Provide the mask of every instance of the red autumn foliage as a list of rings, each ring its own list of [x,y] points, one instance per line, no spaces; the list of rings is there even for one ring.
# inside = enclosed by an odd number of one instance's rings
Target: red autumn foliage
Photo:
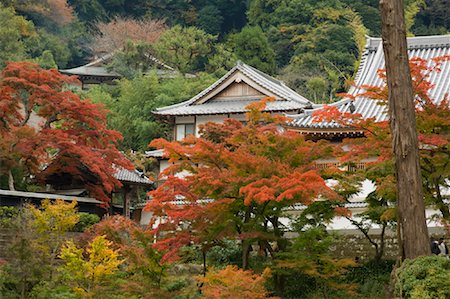
[[[203,138],[189,137],[180,142],[171,142],[161,139],[152,142],[151,146],[163,148],[172,165],[161,174],[168,179],[157,190],[150,192],[152,199],[145,208],[153,214],[151,226],[158,239],[155,246],[166,253],[164,260],[175,260],[180,247],[192,244],[200,244],[205,251],[212,246],[219,245],[224,238],[240,239],[261,244],[263,251],[272,256],[276,250],[267,240],[281,241],[283,237],[280,220],[285,212],[285,208],[297,203],[308,204],[319,197],[337,199],[336,195],[325,183],[316,171],[315,160],[328,155],[331,150],[330,145],[324,141],[318,142],[306,141],[300,134],[281,130],[279,125],[285,119],[261,112],[266,105],[262,102],[248,107],[249,111],[246,125],[234,119],[226,119],[223,124],[207,124],[201,130]]]
[[[13,168],[22,168],[27,174],[36,176],[42,181],[55,174],[67,173],[85,184],[93,196],[107,204],[109,200],[108,194],[122,185],[114,176],[115,171],[114,167],[132,168],[131,163],[123,157],[116,147],[117,142],[121,139],[120,133],[106,128],[106,111],[103,106],[93,103],[87,99],[81,100],[79,96],[69,89],[69,85],[79,84],[76,78],[63,75],[54,69],[50,70],[41,69],[35,64],[27,62],[10,62],[3,70],[0,75],[0,160],[4,174],[8,174]]]
[[[232,299],[248,299],[279,298],[277,297],[271,297],[265,287],[265,282],[271,274],[269,269],[265,270],[262,275],[255,274],[250,271],[245,271],[234,266],[228,266],[222,270],[212,271],[208,272],[205,277],[198,277],[198,280],[203,283],[202,292],[202,298],[219,299],[223,299],[227,298]]]
[[[443,202],[441,188],[447,186],[449,173],[448,167],[450,162],[449,142],[450,136],[450,103],[447,96],[442,99],[433,98],[430,91],[434,88],[430,78],[441,70],[442,65],[450,62],[450,56],[440,56],[429,61],[419,58],[410,58],[410,67],[413,85],[416,98],[416,117],[420,150],[421,165],[424,181],[424,190],[430,203],[436,204],[441,211],[444,217],[450,219],[449,209]],[[334,121],[343,127],[348,127],[364,131],[365,138],[352,138],[344,140],[344,144],[348,145],[350,150],[346,152],[341,152],[340,158],[342,162],[356,161],[376,156],[376,161],[370,163],[367,170],[377,167],[385,167],[387,163],[392,163],[391,135],[388,121],[378,122],[373,119],[364,119],[357,113],[343,113],[333,106],[328,106],[323,110],[314,115],[315,121]],[[386,105],[388,97],[387,84],[379,86],[372,86],[366,85],[360,86],[361,92],[355,95],[344,94],[343,96],[354,99],[358,97],[365,97],[369,99],[378,101],[380,105]],[[377,190],[381,193],[385,190],[395,190],[394,186],[393,174],[377,178]],[[384,70],[378,70],[381,80],[386,81],[386,75]]]

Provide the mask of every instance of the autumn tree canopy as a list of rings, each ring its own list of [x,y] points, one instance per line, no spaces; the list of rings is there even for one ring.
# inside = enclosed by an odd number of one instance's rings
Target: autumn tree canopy
[[[107,129],[106,124],[106,112],[102,106],[92,103],[89,99],[81,100],[79,96],[70,90],[70,86],[79,82],[73,77],[69,77],[61,74],[56,70],[43,70],[33,63],[23,62],[11,62],[2,71],[0,77],[0,151],[1,175],[9,177],[9,189],[14,189],[15,182],[29,181],[32,175],[43,181],[55,174],[69,173],[75,179],[81,181],[90,191],[93,196],[107,203],[109,194],[122,184],[114,177],[115,167],[132,168],[131,163],[127,161],[117,149],[116,144],[121,138],[120,133]],[[14,177],[12,173],[18,173],[20,169],[22,173],[21,177]]]
[[[287,216],[285,208],[298,203],[308,205],[318,198],[327,199],[337,199],[336,194],[326,185],[324,180],[316,170],[314,160],[330,154],[331,148],[325,141],[316,142],[306,141],[300,134],[281,130],[279,125],[284,119],[261,112],[265,106],[264,101],[249,106],[246,125],[234,119],[228,119],[222,124],[209,123],[201,129],[202,138],[189,137],[180,142],[171,142],[161,139],[153,141],[150,145],[164,149],[170,162],[175,163],[161,175],[167,176],[166,182],[156,190],[150,193],[152,198],[145,209],[152,211],[154,232],[157,236],[156,248],[166,252],[165,259],[175,259],[181,246],[192,244],[199,244],[204,252],[212,246],[219,245],[224,238],[241,240],[243,254],[242,259],[244,268],[248,267],[249,250],[252,244],[259,245],[260,254],[273,257],[276,251],[285,249],[286,243],[284,233],[287,223],[280,219]]]

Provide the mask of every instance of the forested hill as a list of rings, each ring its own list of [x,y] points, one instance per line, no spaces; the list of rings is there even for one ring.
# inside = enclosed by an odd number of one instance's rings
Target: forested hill
[[[364,34],[380,36],[380,19],[378,9],[378,0],[142,0],[136,1],[112,0],[0,0],[3,5],[0,14],[1,29],[0,36],[0,61],[32,58],[48,66],[63,68],[78,66],[88,61],[96,53],[95,36],[100,33],[98,25],[118,18],[146,20],[162,20],[168,28],[178,25],[185,27],[194,26],[209,35],[206,40],[211,46],[210,51],[223,55],[223,51],[231,52],[239,58],[269,73],[279,73],[296,88],[307,85],[318,92],[323,90],[332,91],[334,86],[322,86],[336,84],[352,74],[362,46]],[[450,30],[450,0],[406,0],[408,25],[411,35],[444,34]],[[228,67],[227,61],[216,61],[208,68],[207,58],[202,57],[197,61],[192,61],[186,71],[210,70],[219,66]]]
[[[113,128],[119,128],[125,136],[126,148],[144,148],[150,137],[160,136],[164,129],[147,118],[153,108],[187,99],[213,81],[234,65],[239,59],[265,72],[278,77],[304,96],[316,102],[330,102],[335,100],[335,94],[346,89],[346,85],[355,73],[365,42],[365,35],[380,36],[380,19],[377,0],[135,0],[0,0],[0,67],[4,66],[6,61],[29,60],[35,61],[45,68],[65,69],[82,65],[95,58],[114,53],[108,67],[124,77],[116,88],[101,87],[91,90],[89,96],[106,104],[111,111],[110,123]],[[410,35],[447,34],[450,30],[450,0],[405,0],[408,31]],[[155,67],[154,58],[184,73],[197,74],[198,79],[194,82],[182,77],[162,82],[156,77],[149,76],[144,80],[141,75]],[[136,125],[133,132],[123,132],[128,122],[127,118],[132,118]],[[153,101],[139,104],[143,96]],[[158,83],[148,85],[150,79]],[[132,107],[138,107],[134,113]]]

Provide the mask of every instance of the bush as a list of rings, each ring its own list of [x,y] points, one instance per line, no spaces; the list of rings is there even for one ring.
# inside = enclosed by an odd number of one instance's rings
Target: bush
[[[345,279],[350,283],[354,283],[358,284],[358,298],[386,298],[387,294],[387,290],[390,280],[390,276],[395,260],[379,260],[381,261],[371,260],[366,263],[354,268],[349,269]]]
[[[437,256],[424,256],[411,260],[407,260],[403,262],[402,266],[395,271],[395,293],[403,298],[450,298],[450,259]]]
[[[100,217],[97,215],[83,212],[79,212],[81,213],[78,213],[79,217],[79,221],[74,225],[73,231],[78,232],[83,232],[87,229],[91,227],[93,225],[100,222]]]
[[[12,219],[18,216],[19,210],[15,207],[1,206],[0,209],[0,227],[5,227],[11,224]]]

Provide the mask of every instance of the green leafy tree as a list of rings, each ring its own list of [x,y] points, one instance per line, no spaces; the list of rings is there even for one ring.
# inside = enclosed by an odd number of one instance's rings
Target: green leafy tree
[[[62,245],[67,238],[67,232],[71,230],[78,221],[78,215],[75,207],[77,202],[67,203],[61,200],[52,203],[48,200],[43,200],[41,209],[28,204],[20,211],[19,215],[12,220],[12,228],[15,233],[11,243],[7,246],[7,263],[5,267],[7,275],[6,280],[7,291],[22,296],[19,298],[27,298],[34,288],[40,285],[49,283],[55,278],[57,258]]]
[[[191,72],[196,70],[203,69],[207,59],[207,55],[211,53],[212,47],[215,37],[206,33],[202,30],[195,27],[183,27],[179,25],[176,25],[162,34],[158,41],[154,45],[157,57],[161,59],[163,62],[176,68],[183,73]]]
[[[276,68],[275,59],[275,53],[270,44],[268,39],[260,27],[256,26],[251,27],[247,26],[242,29],[239,33],[231,34],[227,40],[227,45],[232,49],[234,54],[240,59],[246,63],[266,73],[273,74]]]
[[[15,61],[27,58],[26,45],[26,40],[31,37],[36,35],[33,23],[27,20],[23,17],[17,15],[12,7],[5,7],[0,3],[0,67],[3,67],[7,61]]]
[[[148,74],[136,76],[133,80],[123,79],[118,82],[118,86],[111,91],[109,91],[107,86],[97,86],[89,90],[87,96],[95,101],[105,104],[110,111],[108,115],[108,126],[121,132],[124,138],[121,144],[121,149],[145,150],[150,140],[160,137],[169,137],[169,127],[161,122],[157,121],[152,112],[157,108],[177,103],[190,98],[213,82],[214,78],[206,74],[199,74],[194,78],[188,78],[180,75],[173,78],[159,78],[155,71]]]
[[[282,290],[287,297],[294,296],[304,298],[342,298],[355,295],[355,285],[346,283],[340,279],[355,263],[349,259],[334,259],[329,252],[329,248],[332,244],[333,238],[322,228],[317,228],[319,227],[298,231],[298,236],[288,248],[286,252],[279,253],[275,261],[274,274],[282,275],[288,277],[287,284],[290,284],[291,280],[295,279],[296,283],[292,280],[292,285],[286,285],[286,290]],[[303,282],[299,284],[299,280]]]
[[[220,33],[222,24],[224,20],[222,15],[217,6],[213,5],[205,5],[198,13],[198,17],[197,24],[199,28],[210,34],[215,35]]]

